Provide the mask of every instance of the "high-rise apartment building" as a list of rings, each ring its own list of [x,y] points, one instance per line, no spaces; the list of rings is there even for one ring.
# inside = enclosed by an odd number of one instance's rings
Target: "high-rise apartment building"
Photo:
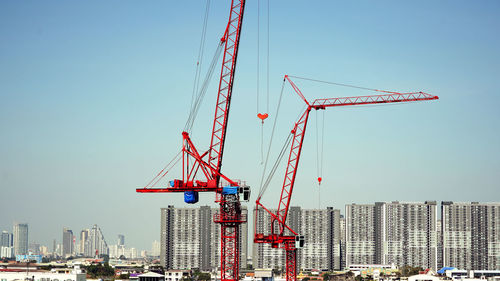
[[[441,269],[442,268],[444,267],[443,262],[443,254],[442,235],[442,227],[441,220],[439,219],[436,224],[437,234],[437,268]]]
[[[343,270],[346,266],[346,256],[345,252],[346,246],[346,221],[344,216],[342,215],[340,215],[340,269]]]
[[[480,203],[476,202],[468,203],[442,202],[441,206],[442,210],[442,218],[441,223],[442,231],[443,265],[456,267],[461,269],[472,270],[500,270],[500,203]]]
[[[422,203],[401,203],[397,202],[385,203],[376,203],[376,209],[381,211],[381,215],[377,224],[382,226],[380,228],[381,232],[377,232],[376,237],[380,237],[380,241],[376,243],[382,247],[377,247],[377,252],[382,253],[382,258],[379,263],[386,264],[395,264],[399,266],[408,265],[416,267],[438,269],[437,264],[438,249],[437,240],[437,205],[435,201],[429,201]]]
[[[62,242],[63,240],[62,247],[63,245],[62,252],[62,256],[64,257],[68,257],[74,254],[74,249],[73,242],[74,238],[72,230],[71,230],[67,228],[63,228],[63,233]]]
[[[220,266],[220,225],[213,222],[214,214],[220,209],[207,206],[202,206],[199,208],[176,208],[173,206],[169,206],[161,209],[161,253],[160,251],[161,264],[168,269],[180,269],[199,268],[203,270],[210,270]],[[246,268],[246,262],[248,242],[248,229],[247,224],[241,224],[239,231],[241,244],[240,253],[240,262],[241,268]],[[247,214],[246,208],[242,206],[242,213]]]
[[[24,223],[15,223],[13,227],[13,240],[14,254],[17,255],[23,255],[28,254],[28,224]]]
[[[85,247],[85,251],[84,255],[90,257],[96,256],[99,255],[105,255],[109,254],[109,249],[104,237],[104,236],[100,228],[96,225],[94,225],[92,229],[89,230],[88,243],[86,243]]]
[[[297,232],[305,237],[305,244],[303,248],[298,250],[297,261],[298,268],[303,269],[322,269],[329,270],[340,269],[340,211],[329,207],[325,209],[302,209],[299,207],[290,207],[287,219],[287,224]],[[253,251],[253,262],[254,268],[283,268],[285,264],[285,259],[284,250],[272,248],[270,244],[254,244]],[[270,234],[271,216],[263,211],[259,210],[259,214],[256,223],[256,228],[259,233]],[[292,235],[289,231],[285,231],[285,235]],[[270,210],[275,212],[277,210]]]
[[[430,201],[422,203],[407,203],[393,202],[389,203],[379,202],[372,204],[359,205],[355,204],[346,205],[346,266],[353,264],[395,264],[399,266],[408,265],[418,267],[437,269],[437,234],[437,217],[436,202]]]
[[[375,204],[350,204],[345,206],[345,219],[346,243],[345,248],[346,262],[346,266],[353,264],[376,264],[376,249],[375,228],[376,224],[375,211]]]

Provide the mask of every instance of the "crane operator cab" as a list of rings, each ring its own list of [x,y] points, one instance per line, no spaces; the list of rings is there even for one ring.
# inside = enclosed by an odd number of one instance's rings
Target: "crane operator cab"
[[[248,202],[250,198],[251,190],[250,192],[250,187],[248,186],[242,186],[239,188],[239,192],[242,194],[243,198],[242,200],[246,202]]]
[[[305,243],[305,239],[303,235],[299,235],[295,236],[295,248],[301,248],[303,247]]]

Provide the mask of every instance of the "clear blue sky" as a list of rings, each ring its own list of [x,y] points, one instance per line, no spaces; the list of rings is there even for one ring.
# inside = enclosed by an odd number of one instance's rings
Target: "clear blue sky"
[[[125,234],[127,245],[150,250],[152,240],[159,239],[160,208],[168,205],[185,206],[181,194],[155,195],[135,193],[135,188],[145,185],[180,149],[181,134],[188,112],[205,1],[0,1],[0,230],[12,230],[13,221],[29,222],[30,240],[50,245],[53,239],[62,240],[62,227],[69,226],[75,233],[96,223],[101,226],[109,244],[115,244],[117,233]],[[440,101],[396,106],[334,109],[325,112],[325,146],[321,205],[343,209],[346,203],[367,203],[396,200],[405,201],[443,200],[466,201],[499,201],[500,147],[500,97],[498,86],[500,75],[500,3],[496,1],[271,1],[270,80],[270,122],[273,118],[283,75],[287,74],[398,91],[420,90],[440,96]],[[257,194],[260,179],[260,125],[256,116],[257,1],[247,2],[231,111],[223,170],[232,177],[246,180]],[[292,204],[314,209],[317,205],[315,117],[313,113],[308,132]],[[209,60],[225,27],[230,1],[212,1],[205,51]],[[302,106],[299,99],[287,87],[278,123],[279,127],[272,152],[276,153]],[[214,79],[201,110],[193,138],[202,150],[208,145],[216,93]],[[335,87],[327,87],[296,81],[308,98],[368,94]],[[283,173],[280,169],[263,200],[269,208],[277,204]],[[265,20],[261,26],[261,54],[265,52]],[[214,205],[212,194],[203,194],[201,203]],[[271,126],[269,121],[265,126],[266,143]]]

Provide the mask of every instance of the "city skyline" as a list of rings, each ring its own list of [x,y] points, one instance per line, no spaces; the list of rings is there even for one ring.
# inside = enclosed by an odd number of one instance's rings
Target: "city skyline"
[[[296,206],[291,207],[286,224],[305,238],[305,243],[297,254],[297,264],[303,270],[315,269],[333,271],[356,265],[394,265],[399,268],[408,265],[414,267],[430,268],[436,271],[444,267],[455,267],[462,270],[500,270],[500,202],[490,203],[472,202],[468,203],[444,201],[439,204],[435,201],[417,202],[376,202],[369,204],[349,204],[345,206],[346,216],[340,216],[340,210],[329,207],[322,209],[306,209]],[[162,218],[160,223],[162,228],[160,263],[169,269],[200,268],[207,270],[216,266],[218,262],[216,255],[218,232],[215,223],[205,221],[215,209],[204,205],[198,208],[170,207],[161,209]],[[248,235],[250,241],[242,241],[241,248],[242,254],[253,247],[252,260],[253,268],[275,268],[284,266],[285,258],[283,249],[273,248],[268,244],[251,244],[253,232],[245,233],[246,229],[242,228],[241,237]],[[270,235],[271,217],[267,212],[261,212],[255,220],[257,224],[256,229],[260,235]],[[438,207],[444,211],[438,216]],[[240,267],[246,267],[244,261]],[[285,235],[292,235],[287,230]]]
[[[73,230],[65,226],[62,230],[62,235],[61,239],[55,238],[52,240],[48,243],[43,243],[32,237],[33,233],[30,234],[28,223],[13,223],[12,230],[2,230],[1,235],[0,246],[13,247],[13,255],[32,253],[37,255],[43,252],[46,253],[56,253],[64,258],[85,254],[87,256],[94,256],[89,254],[95,251],[95,249],[85,251],[85,247],[92,247],[90,239],[95,239],[94,236],[99,236],[99,241],[103,240],[104,245],[108,245],[104,236],[99,226],[95,225],[89,228],[85,228],[78,232],[79,236],[73,233]],[[117,234],[118,239],[115,244],[109,244],[109,247],[114,246],[120,246],[126,249],[135,249],[139,252],[142,251],[155,252],[155,242],[157,243],[158,239],[152,241],[150,248],[142,249],[136,248],[132,245],[120,244],[120,241],[124,242],[125,238],[124,234]],[[23,242],[21,246],[17,246],[22,248],[17,254],[15,253],[14,238],[14,233],[18,231],[20,225],[23,229]],[[50,249],[50,242],[54,245]],[[42,252],[41,247],[46,250]],[[97,245],[101,244],[98,240]],[[108,240],[113,242],[113,239]]]
[[[181,133],[189,111],[204,8],[200,3],[154,1],[149,3],[91,2],[76,3],[5,1],[0,3],[0,35],[7,44],[0,45],[0,153],[2,160],[0,164],[0,230],[11,230],[15,221],[28,223],[31,240],[51,247],[54,237],[61,243],[61,229],[68,226],[77,237],[81,229],[98,224],[110,243],[119,234],[126,234],[126,243],[147,250],[160,233],[158,209],[169,205],[184,206],[182,194],[136,194],[135,188],[144,186],[180,149]],[[268,144],[284,73],[331,81],[397,91],[424,91],[441,97],[438,102],[335,110],[325,112],[325,135],[323,181],[318,189],[315,120],[323,115],[312,114],[291,204],[307,208],[327,205],[339,209],[352,202],[369,203],[376,201],[487,201],[500,196],[497,179],[500,167],[500,96],[497,89],[500,40],[495,34],[500,27],[499,1],[457,1],[401,3],[397,1],[352,3],[318,1],[316,5],[302,1],[287,2],[271,1],[271,16],[269,117],[264,124],[264,143]],[[255,113],[266,110],[265,72],[261,72],[260,104],[257,109],[256,92],[256,2],[247,2],[222,171],[226,174],[246,181],[252,189],[251,201],[242,205],[252,209],[260,187],[262,173],[261,156],[261,123]],[[303,104],[287,87],[284,93],[271,155],[277,154]],[[214,2],[211,11],[207,34],[205,67],[224,31],[228,10],[227,2]],[[203,149],[208,144],[217,84],[212,81],[193,131],[197,144]],[[361,95],[367,93],[297,81],[297,85],[307,97]],[[284,172],[279,168],[262,202],[271,208],[276,208]],[[215,207],[213,194],[200,194],[200,204]],[[179,177],[173,170],[168,179]],[[267,47],[262,40],[261,56]],[[261,57],[261,66],[265,65],[265,57]]]
[[[483,239],[479,238],[479,234],[488,230],[488,237],[496,234],[495,230],[497,226],[495,221],[500,217],[500,202],[471,202],[441,201],[442,202],[430,201],[421,202],[413,201],[389,201],[387,202],[355,203],[347,204],[342,208],[325,207],[320,209],[315,208],[309,209],[298,206],[291,206],[290,213],[290,217],[297,217],[297,212],[304,211],[306,216],[310,215],[312,218],[318,215],[314,212],[326,212],[330,210],[334,212],[338,212],[337,216],[343,217],[342,218],[340,223],[345,225],[343,226],[335,226],[336,232],[338,227],[345,229],[334,235],[345,235],[346,227],[344,220],[351,216],[352,211],[348,211],[353,207],[358,208],[357,213],[361,215],[366,221],[360,225],[372,225],[373,229],[379,229],[375,231],[388,227],[385,224],[389,225],[389,221],[386,222],[382,217],[386,217],[397,215],[403,218],[403,214],[408,215],[407,211],[403,211],[404,206],[410,206],[415,205],[411,208],[419,207],[424,209],[412,209],[413,212],[425,210],[420,216],[435,217],[436,220],[433,227],[438,229],[438,232],[441,233],[441,218],[443,218],[442,212],[443,208],[449,208],[453,206],[457,208],[469,208],[469,210],[466,214],[462,209],[463,215],[467,214],[470,217],[464,217],[465,220],[475,219],[476,223],[481,221],[478,219],[487,214],[489,228],[485,228],[487,223],[483,222],[479,227],[480,231],[475,233],[475,241],[486,241],[493,238]],[[109,243],[105,241],[114,241],[113,237],[109,237],[106,239],[99,226],[95,225],[90,228],[84,228],[78,232],[80,236],[73,235],[75,248],[72,248],[73,254],[67,256],[64,249],[64,237],[66,232],[72,232],[72,230],[65,227],[63,229],[63,236],[61,240],[53,239],[54,247],[57,251],[57,254],[63,257],[83,255],[89,257],[94,255],[90,254],[96,250],[83,250],[81,249],[83,233],[86,233],[86,239],[91,239],[96,236],[100,237],[95,244],[102,252],[102,247],[106,247],[108,255],[115,257],[119,257],[121,254],[115,255],[118,253],[126,253],[127,258],[128,256],[140,257],[139,253],[145,251],[151,256],[155,256],[157,246],[159,252],[160,242],[163,238],[161,233],[158,238],[148,242],[144,242],[145,245],[149,243],[149,247],[144,248],[136,247],[133,245],[119,245],[120,241],[125,241],[126,235],[122,234],[115,235],[117,243]],[[367,249],[363,248],[361,252],[367,253],[371,251],[375,251],[367,257],[357,260],[351,262],[347,256],[347,263],[362,264],[362,263],[375,264],[389,264],[392,259],[399,259],[391,256],[391,253],[396,253],[402,250],[398,248],[389,248],[389,252],[381,255],[381,244],[377,244],[378,246],[372,249]],[[249,229],[246,243],[248,248],[247,256],[257,256],[252,252],[265,246],[261,244],[253,244],[252,240],[253,230],[253,223],[250,225],[245,225],[245,229]],[[432,245],[430,249],[424,251],[432,251],[434,256],[433,261],[428,261],[433,268],[435,267],[439,268],[442,264],[438,262],[442,260],[443,258],[450,259],[449,255],[439,256],[443,254],[439,248],[444,246]],[[30,238],[27,242],[28,249],[31,253],[32,245],[38,245],[38,251],[44,252],[40,249],[44,248],[46,252],[51,253],[55,251],[49,251],[49,244],[39,243],[38,240]],[[386,241],[383,239],[388,239],[388,241],[397,237],[401,238],[402,233],[409,230],[400,227],[395,229],[385,238],[379,237],[380,241]],[[173,210],[198,210],[191,205],[186,207],[178,207],[170,206],[167,208],[161,208],[163,217],[164,210],[172,209]],[[361,236],[363,240],[370,241],[378,241],[375,243],[382,243],[375,239],[376,232],[370,235],[365,234]],[[9,232],[9,230],[2,230],[2,241],[4,240],[8,241],[9,234],[12,238],[14,237],[13,232]],[[471,230],[471,223],[470,221],[466,224],[462,220],[461,224],[467,227],[467,229],[458,229],[464,233]],[[276,252],[282,255],[281,251],[272,249],[266,251],[263,255],[275,255]],[[471,217],[471,213],[470,208],[478,208],[481,213]],[[457,245],[460,247],[460,242],[454,242],[451,239],[451,246],[446,246],[451,249]],[[496,213],[489,213],[482,208],[493,207]],[[203,206],[198,206],[212,211],[217,210],[217,207]],[[14,223],[13,230],[18,224],[29,229],[29,224],[19,223]],[[254,213],[252,212],[249,216],[249,222],[254,222]],[[435,237],[437,233],[431,234],[428,233],[425,239],[432,239],[429,237]],[[398,222],[399,218],[397,217],[392,218],[392,223]],[[99,246],[102,239],[105,246]],[[490,260],[494,265],[496,263],[496,259]],[[217,225],[210,221],[212,228]],[[405,256],[403,260],[410,259],[410,256]],[[396,206],[397,211],[389,211]],[[268,224],[260,222],[261,227]],[[311,231],[307,226],[306,229],[306,233]],[[206,218],[211,219],[212,215],[209,214]],[[470,262],[471,258],[467,258],[465,262]],[[291,225],[292,227],[298,229],[297,225]],[[460,260],[461,264],[465,264],[464,260]],[[414,222],[419,221],[418,219],[413,218]],[[34,235],[30,233],[30,234],[26,236],[32,237]],[[346,261],[345,260],[340,262],[345,265]],[[305,233],[299,231],[299,234],[304,235]],[[301,229],[305,226],[300,224],[299,224]],[[475,251],[481,248],[476,246]],[[413,228],[418,226],[411,224]],[[414,239],[420,239],[417,235]],[[40,254],[37,252],[33,252],[33,254]],[[427,209],[431,206],[431,210]],[[182,222],[186,222],[185,218]],[[367,232],[371,230],[363,230]],[[131,251],[135,251],[133,255]],[[332,249],[332,251],[339,251]],[[470,255],[472,253],[466,252]],[[454,223],[458,226],[457,222]],[[374,254],[378,251],[377,255]],[[334,263],[337,264],[338,260]],[[459,217],[462,219],[462,215]],[[199,220],[200,218],[195,219]]]

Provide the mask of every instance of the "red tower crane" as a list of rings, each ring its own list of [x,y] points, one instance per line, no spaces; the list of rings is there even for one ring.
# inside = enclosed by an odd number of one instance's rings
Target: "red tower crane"
[[[185,202],[195,204],[198,200],[198,192],[216,192],[216,201],[220,205],[220,210],[214,217],[214,221],[221,225],[221,280],[239,280],[240,254],[239,225],[246,222],[246,216],[241,214],[240,193],[242,193],[244,200],[248,200],[250,193],[249,187],[222,174],[221,170],[230,104],[241,32],[245,0],[231,0],[231,6],[229,20],[220,44],[225,46],[222,65],[210,147],[206,152],[200,154],[193,143],[188,132],[182,132],[183,140],[182,151],[182,178],[170,181],[169,187],[164,188],[148,187],[135,189],[140,193],[184,192]],[[226,181],[228,186],[223,186],[221,179]]]
[[[305,103],[307,107],[295,124],[291,132],[293,135],[284,181],[282,187],[280,199],[276,213],[275,213],[264,207],[260,201],[260,196],[256,201],[254,243],[269,243],[274,248],[284,248],[286,255],[286,281],[296,281],[296,270],[297,266],[296,261],[297,248],[301,248],[304,244],[304,237],[300,235],[285,223],[287,218],[288,213],[299,162],[307,125],[309,114],[312,109],[319,110],[323,110],[329,107],[393,103],[435,100],[439,97],[422,92],[401,93],[379,90],[373,90],[386,93],[378,95],[317,99],[310,103],[304,96],[298,87],[291,81],[289,76],[285,75],[284,81],[288,81],[294,90]],[[271,216],[270,234],[257,233],[257,222],[259,211],[259,207]],[[286,229],[293,235],[285,235]]]

